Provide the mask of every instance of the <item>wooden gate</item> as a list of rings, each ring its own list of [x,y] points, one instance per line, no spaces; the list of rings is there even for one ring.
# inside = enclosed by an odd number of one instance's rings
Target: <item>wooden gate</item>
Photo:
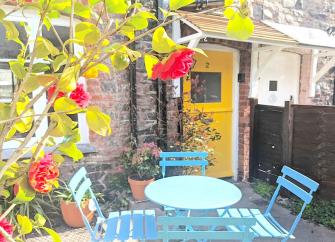
[[[274,183],[283,165],[287,165],[299,171],[320,183],[320,190],[319,195],[324,198],[331,199],[335,199],[335,158],[335,107],[331,106],[293,105],[289,102],[286,102],[285,107],[279,107],[263,105],[258,105],[256,100],[251,100],[252,106],[251,122],[252,124],[251,132],[250,161],[250,176],[266,180]]]

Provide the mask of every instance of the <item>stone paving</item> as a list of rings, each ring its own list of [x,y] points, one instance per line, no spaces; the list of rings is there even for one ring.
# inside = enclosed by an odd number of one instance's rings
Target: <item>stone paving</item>
[[[296,239],[289,241],[302,242],[335,242],[335,231],[330,230],[322,226],[316,225],[307,221],[301,220],[299,224],[295,233]],[[242,192],[243,196],[240,202],[235,205],[237,207],[258,208],[262,211],[264,211],[268,203],[257,194],[253,190],[248,183],[237,183]],[[60,233],[63,242],[75,242],[90,241],[89,234],[85,228],[76,229],[72,229],[67,227],[62,227],[55,230]],[[291,215],[289,211],[281,206],[275,205],[273,209],[273,214],[276,219],[283,225],[289,227],[295,216]],[[142,209],[147,208],[155,208],[158,214],[162,214],[162,212],[158,206],[152,203],[148,202],[144,203],[137,203],[131,204],[132,208]],[[33,238],[26,240],[29,242],[52,242],[51,238],[47,237],[39,237]],[[274,242],[278,242],[281,240],[263,240],[257,239],[253,241]]]

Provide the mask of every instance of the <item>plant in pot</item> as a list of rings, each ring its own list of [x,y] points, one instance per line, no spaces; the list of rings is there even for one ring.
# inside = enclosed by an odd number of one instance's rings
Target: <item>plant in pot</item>
[[[159,170],[160,168],[158,162],[160,150],[155,143],[145,143],[136,149],[127,151],[122,153],[121,158],[121,162],[123,167],[125,171],[128,176],[128,182],[130,186],[134,200],[140,201],[145,199],[144,190],[147,185],[154,181],[155,176],[159,174]]]
[[[80,211],[75,202],[72,194],[70,190],[64,182],[64,186],[54,191],[55,196],[60,199],[60,207],[63,219],[66,224],[71,227],[76,228],[84,227],[85,225],[81,215]],[[90,223],[94,219],[95,210],[94,203],[91,202],[91,197],[88,191],[84,196],[81,204],[81,208],[84,214],[87,218]],[[101,197],[101,193],[95,194],[97,197]]]

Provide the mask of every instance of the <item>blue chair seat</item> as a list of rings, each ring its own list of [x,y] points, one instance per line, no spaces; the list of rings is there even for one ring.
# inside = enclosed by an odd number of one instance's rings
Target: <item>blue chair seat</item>
[[[225,218],[256,218],[256,224],[250,227],[250,232],[254,233],[256,237],[269,238],[280,238],[280,239],[289,237],[291,239],[295,239],[294,235],[289,235],[289,231],[282,227],[271,215],[266,215],[268,216],[263,215],[259,209],[254,209],[240,208],[238,209],[234,208],[229,209],[218,209],[218,215]],[[229,226],[229,229],[233,231],[241,231],[240,227],[233,226]]]

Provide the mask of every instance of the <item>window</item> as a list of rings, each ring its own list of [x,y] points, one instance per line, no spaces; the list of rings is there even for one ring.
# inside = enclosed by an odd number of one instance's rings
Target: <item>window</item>
[[[191,75],[191,97],[192,103],[210,103],[221,102],[221,73],[219,72],[192,72]]]
[[[0,102],[9,102],[12,100],[12,96],[16,83],[15,78],[13,77],[8,64],[9,60],[14,60],[19,52],[19,45],[12,41],[3,41],[5,38],[5,31],[2,25],[0,23],[0,39],[1,37],[0,46]],[[14,22],[20,34],[20,38],[25,44],[29,40],[30,46],[28,52],[32,50],[33,39],[36,35],[39,19],[38,15],[27,11],[24,16],[20,13],[16,13],[16,16],[10,16],[9,20]],[[71,118],[78,122],[78,126],[81,137],[79,144],[85,144],[89,143],[89,130],[86,121],[85,114],[80,113]],[[53,23],[63,42],[69,38],[69,28],[68,26],[69,22],[67,17],[55,20]],[[35,135],[32,139],[31,144],[43,136],[48,127],[48,118],[45,118],[35,133]],[[48,39],[59,49],[61,45],[52,30],[49,31],[43,27],[42,32],[43,37]],[[36,113],[40,113],[44,108],[47,103],[47,96],[46,94],[36,102],[33,108]],[[16,148],[21,144],[16,141],[12,140],[5,143],[4,147],[5,149]],[[22,22],[25,22],[29,30],[29,35],[26,34],[23,27]],[[80,50],[79,46],[74,45],[74,49],[77,54]],[[38,94],[40,90],[37,90],[32,93],[32,97]],[[17,138],[25,137],[24,134],[18,134]],[[62,142],[62,138],[56,138],[56,142]],[[10,11],[11,7],[4,6],[9,9],[3,9]],[[80,80],[81,84],[84,81]]]

